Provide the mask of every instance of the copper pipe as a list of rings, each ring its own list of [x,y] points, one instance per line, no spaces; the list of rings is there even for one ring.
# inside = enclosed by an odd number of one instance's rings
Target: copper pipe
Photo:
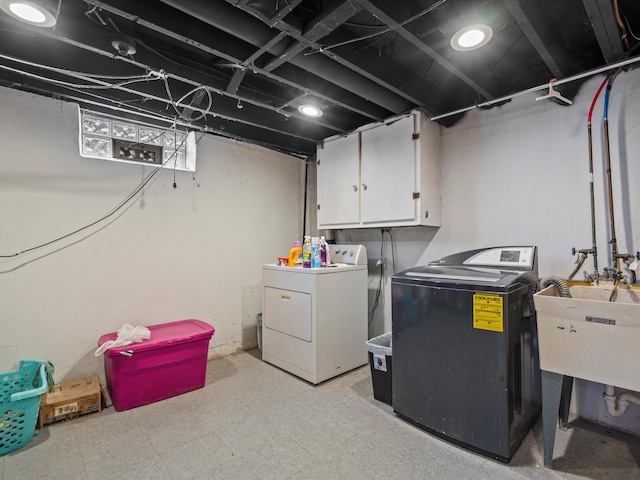
[[[630,46],[625,25],[620,16],[618,5],[618,0],[612,0],[612,3],[614,15],[619,26],[621,31],[621,39],[624,43],[625,47],[625,50],[629,50]]]
[[[615,221],[613,203],[612,185],[610,148],[608,124],[608,118],[604,118],[604,134],[605,146],[606,166],[608,193],[608,201],[610,220],[610,226],[611,238],[610,242],[612,246],[612,255],[615,267],[618,271],[620,268],[620,257],[618,253],[615,225]]]
[[[588,139],[589,161],[590,187],[591,216],[592,236],[592,250],[595,280],[597,282],[598,273],[597,256],[596,229],[595,201],[594,186],[593,154],[592,137],[592,126],[590,120],[588,123]]]

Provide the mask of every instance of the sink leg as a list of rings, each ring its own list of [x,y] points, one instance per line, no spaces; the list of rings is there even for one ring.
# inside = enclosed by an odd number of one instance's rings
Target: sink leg
[[[563,375],[543,370],[541,371],[542,389],[542,405],[543,427],[543,455],[545,468],[552,468],[553,455],[561,394],[562,393]]]
[[[574,378],[570,376],[564,376],[562,384],[562,390],[560,399],[559,414],[559,426],[563,431],[567,429],[571,397]]]

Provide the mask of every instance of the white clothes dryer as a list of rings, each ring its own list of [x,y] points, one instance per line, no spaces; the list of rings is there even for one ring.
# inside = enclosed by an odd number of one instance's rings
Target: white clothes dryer
[[[368,334],[367,269],[366,248],[361,245],[330,245],[332,265],[324,268],[287,267],[268,264],[263,266],[263,310],[262,359],[311,383],[316,384],[368,363],[366,344]]]

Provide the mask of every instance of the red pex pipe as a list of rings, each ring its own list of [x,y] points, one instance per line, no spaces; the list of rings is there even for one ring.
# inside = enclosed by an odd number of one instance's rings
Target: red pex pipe
[[[610,75],[607,75],[603,81],[593,99],[588,115],[588,123],[591,123],[592,115],[595,105],[600,94],[602,90],[607,83]]]

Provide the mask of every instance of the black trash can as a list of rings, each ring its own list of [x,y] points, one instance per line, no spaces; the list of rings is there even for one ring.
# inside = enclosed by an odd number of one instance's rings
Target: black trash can
[[[392,350],[391,339],[392,333],[390,332],[373,338],[366,342],[368,351],[372,382],[373,386],[374,398],[389,405],[392,405]]]

